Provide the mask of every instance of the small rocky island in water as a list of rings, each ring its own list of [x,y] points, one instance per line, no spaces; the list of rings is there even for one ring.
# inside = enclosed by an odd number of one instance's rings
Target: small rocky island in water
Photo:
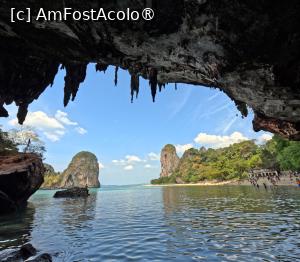
[[[56,172],[52,166],[48,164],[44,164],[46,171],[44,177],[44,182],[41,187],[41,189],[68,189],[76,187],[81,188],[85,188],[86,186],[90,188],[100,188],[99,175],[99,164],[97,158],[92,152],[82,151],[75,155],[66,169],[62,173]]]

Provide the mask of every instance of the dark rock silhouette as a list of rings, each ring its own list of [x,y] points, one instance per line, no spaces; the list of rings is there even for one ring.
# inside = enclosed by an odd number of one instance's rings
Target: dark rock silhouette
[[[37,250],[29,243],[22,245],[19,249],[8,251],[4,251],[0,252],[0,261],[5,262],[27,261],[29,260],[26,259],[30,259],[29,261],[40,262],[51,262],[52,260],[51,256],[50,255],[46,253],[36,256],[35,255],[37,254]]]
[[[39,189],[43,181],[44,166],[40,157],[34,154],[19,153],[19,154],[11,156],[0,156],[0,213],[5,213],[14,211],[26,205],[28,198]]]
[[[255,116],[253,124],[256,131],[267,130],[290,139],[300,140],[300,48],[299,27],[300,5],[299,0],[281,1],[215,0],[193,1],[174,0],[156,1],[126,1],[126,8],[142,11],[146,7],[154,8],[155,16],[152,21],[93,21],[48,21],[44,23],[34,20],[30,23],[21,22],[11,23],[10,10],[11,6],[21,11],[26,5],[34,15],[42,7],[48,10],[61,10],[65,5],[63,0],[55,0],[37,5],[32,1],[0,0],[0,116],[7,117],[8,113],[4,106],[15,102],[19,109],[17,116],[22,124],[28,111],[28,105],[38,98],[53,81],[61,64],[66,69],[64,106],[68,104],[70,99],[74,100],[80,84],[84,81],[87,63],[96,63],[96,69],[104,72],[109,64],[125,70],[139,70],[134,74],[149,79],[153,101],[155,101],[157,83],[184,83],[217,88],[227,94],[236,104],[243,117],[247,115],[247,106],[253,109]],[[69,0],[68,7],[78,10],[86,10],[102,8],[109,10],[124,8],[119,2],[105,1],[97,2],[89,0],[81,1]]]
[[[87,197],[89,196],[89,192],[87,187],[85,188],[73,187],[75,188],[67,189],[62,191],[58,191],[54,194],[54,198],[65,198],[69,197],[70,198],[83,197]]]

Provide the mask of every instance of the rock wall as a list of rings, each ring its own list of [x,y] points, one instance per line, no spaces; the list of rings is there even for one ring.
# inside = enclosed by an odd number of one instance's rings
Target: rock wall
[[[28,198],[33,194],[39,189],[43,182],[43,178],[44,168],[42,161],[40,157],[34,154],[23,154],[19,153],[12,156],[0,156],[0,214],[9,212],[14,211],[21,207],[26,205]]]
[[[176,148],[172,145],[169,144],[164,147],[161,152],[161,160],[160,158],[161,164],[161,172],[160,177],[167,177],[171,176],[178,166],[179,162],[179,158],[176,152]]]
[[[84,186],[88,185],[88,187],[100,188],[99,178],[98,180],[99,174],[99,164],[96,156],[92,153],[83,151],[75,155],[72,160],[67,169],[61,174],[62,178],[62,181],[59,188],[86,187]]]
[[[185,83],[217,88],[224,92],[233,100],[243,116],[247,116],[249,107],[253,109],[256,116],[254,123],[254,130],[267,130],[291,139],[300,140],[300,19],[300,2],[296,0],[284,1],[260,0],[157,0],[147,1],[141,0],[97,1],[55,0],[38,4],[30,0],[0,0],[0,116],[7,117],[8,113],[4,106],[15,102],[19,107],[18,120],[22,124],[28,111],[28,105],[40,95],[53,82],[60,65],[66,69],[64,105],[68,104],[70,99],[74,100],[80,85],[85,80],[87,63],[96,62],[96,71],[104,71],[110,65],[116,66],[116,74],[118,68],[128,70],[132,77],[130,86],[132,95],[138,94],[139,77],[149,79],[151,92],[154,102],[157,88],[161,89],[166,83]],[[155,18],[151,21],[100,21],[72,21],[58,22],[54,21],[25,23],[20,22],[10,23],[10,7],[20,10],[30,6],[32,14],[42,7],[46,10],[61,10],[64,6],[80,10],[96,9],[101,7],[108,10],[122,10],[128,8],[142,11],[146,6],[155,10]]]

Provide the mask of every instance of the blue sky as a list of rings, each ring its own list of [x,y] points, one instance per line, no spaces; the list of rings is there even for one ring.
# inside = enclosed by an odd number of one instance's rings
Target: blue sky
[[[205,87],[179,84],[176,92],[173,84],[168,85],[165,90],[157,95],[156,103],[152,103],[150,88],[147,81],[141,79],[141,84],[139,98],[130,104],[130,77],[127,72],[119,70],[118,86],[114,87],[114,68],[110,66],[106,73],[96,73],[92,63],[88,68],[86,81],[80,87],[75,102],[70,102],[67,108],[63,108],[63,92],[65,71],[61,70],[56,77],[53,87],[48,87],[38,100],[32,103],[29,108],[30,112],[26,120],[25,124],[33,126],[47,145],[46,162],[54,166],[56,170],[61,171],[66,168],[72,158],[78,151],[87,150],[93,152],[101,163],[100,182],[107,185],[148,183],[152,179],[158,177],[160,172],[159,154],[162,147],[168,143],[176,144],[179,154],[182,154],[183,150],[192,146],[197,148],[203,145],[207,147],[220,147],[248,138],[262,140],[269,139],[270,135],[264,132],[255,133],[252,129],[252,112],[247,119],[242,119],[234,104],[226,95],[219,91]],[[7,130],[18,126],[15,119],[16,113],[16,107],[12,105],[8,107],[11,116],[7,119],[0,119],[0,124]]]

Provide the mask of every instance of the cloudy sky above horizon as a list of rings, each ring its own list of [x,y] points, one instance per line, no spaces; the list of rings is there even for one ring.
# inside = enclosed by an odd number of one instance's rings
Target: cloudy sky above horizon
[[[89,65],[86,79],[79,89],[75,102],[70,102],[67,108],[63,107],[64,70],[60,71],[55,80],[53,87],[49,87],[41,96],[39,100],[33,102],[30,106],[25,125],[32,127],[36,130],[46,145],[46,162],[54,166],[57,171],[61,171],[66,168],[73,156],[80,151],[85,150],[90,151],[98,157],[100,169],[100,183],[107,185],[134,184],[149,183],[150,180],[159,176],[160,170],[159,153],[163,146],[170,143],[175,145],[179,155],[191,147],[199,148],[202,146],[215,148],[227,146],[234,143],[249,139],[256,139],[260,144],[271,138],[271,134],[264,132],[255,133],[252,129],[252,112],[246,119],[242,119],[234,104],[226,95],[219,91],[203,87],[179,84],[176,92],[173,84],[168,85],[162,92],[157,94],[156,104],[152,103],[150,88],[147,81],[141,80],[139,99],[130,104],[130,78],[127,72],[119,70],[119,77],[118,86],[114,87],[114,68],[110,66],[105,74],[95,72],[94,65]],[[6,130],[19,127],[16,118],[16,107],[12,105],[7,107],[10,113],[10,117],[6,119],[0,118],[0,124]]]

